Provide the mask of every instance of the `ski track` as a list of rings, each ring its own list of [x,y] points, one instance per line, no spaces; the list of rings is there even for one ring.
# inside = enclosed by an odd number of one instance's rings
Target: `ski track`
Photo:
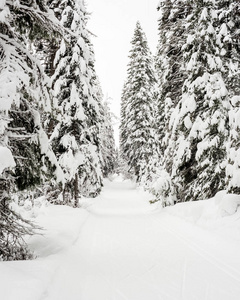
[[[51,207],[39,218],[41,224],[46,224],[48,229],[44,237],[32,237],[31,244],[37,251],[39,258],[33,261],[3,263],[0,272],[1,289],[3,294],[9,296],[5,300],[156,300],[240,300],[240,260],[239,243],[227,241],[208,230],[168,213],[168,210],[156,210],[149,202],[152,196],[135,188],[134,184],[128,181],[119,182],[115,181],[111,182],[107,181],[103,190],[99,197],[94,200],[85,200],[82,204],[86,209],[75,210],[65,207]],[[12,276],[3,276],[6,272]],[[14,285],[14,289],[9,288]]]
[[[236,268],[229,265],[225,263],[221,260],[216,257],[217,255],[216,253],[212,254],[208,251],[190,240],[191,239],[186,238],[178,232],[173,230],[168,230],[168,232],[186,244],[186,246],[190,248],[203,258],[220,270],[224,272],[240,283],[240,272]]]
[[[136,300],[225,300],[239,300],[240,290],[240,274],[227,254],[208,245],[212,237],[210,233],[182,220],[164,213],[155,213],[148,203],[147,195],[143,196],[128,182],[113,182],[107,186],[101,196],[95,203],[88,207],[89,215],[81,229],[79,236],[63,258],[63,262],[52,282],[48,287],[44,300]],[[231,250],[236,256],[238,251]]]

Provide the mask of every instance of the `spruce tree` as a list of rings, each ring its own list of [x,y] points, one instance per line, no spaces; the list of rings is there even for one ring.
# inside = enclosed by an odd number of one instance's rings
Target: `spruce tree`
[[[232,1],[224,0],[217,1],[218,15],[217,23],[218,27],[218,37],[222,44],[222,49],[221,54],[225,70],[224,76],[224,80],[226,84],[228,92],[229,97],[235,96],[240,94],[240,86],[239,82],[240,76],[239,64],[240,58],[240,44],[239,39],[240,35],[239,31],[240,21],[240,5],[239,1],[235,0]]]
[[[101,146],[102,163],[103,177],[107,177],[113,173],[114,171],[116,160],[115,140],[114,138],[113,119],[114,117],[110,110],[108,98],[103,103],[103,113],[104,119],[102,123],[100,132]]]
[[[161,2],[158,8],[160,15],[158,22],[159,38],[156,57],[156,68],[159,79],[160,90],[159,101],[160,103],[168,98],[170,98],[174,106],[178,103],[181,95],[181,89],[186,76],[183,70],[183,58],[181,49],[185,42],[185,27],[186,19],[190,13],[191,7],[186,1],[180,0],[174,1],[166,0]]]
[[[60,164],[64,171],[66,181],[63,192],[63,203],[71,203],[74,197],[73,205],[78,206],[78,199],[80,195],[89,196],[95,196],[100,192],[102,183],[102,177],[100,165],[100,150],[99,129],[102,118],[100,114],[101,110],[101,104],[98,95],[98,83],[94,66],[94,55],[88,32],[86,26],[88,15],[85,8],[84,1],[83,0],[63,2],[64,6],[61,13],[61,22],[64,28],[70,31],[61,42],[61,46],[57,52],[55,59],[56,69],[52,79],[54,95],[54,103],[57,116],[57,123],[51,137],[52,145],[57,156]]]
[[[224,69],[221,57],[221,53],[222,45],[219,41],[217,34],[217,28],[212,24],[216,24],[217,18],[217,10],[212,1],[204,1],[204,3],[196,0],[193,4],[193,10],[190,18],[188,19],[187,26],[188,35],[186,40],[186,44],[183,48],[186,64],[187,78],[184,83],[183,88],[183,93],[175,112],[175,122],[174,126],[177,138],[176,145],[176,149],[173,157],[174,161],[172,174],[178,197],[178,201],[202,199],[211,197],[218,191],[225,188],[226,146],[228,131],[227,90],[223,78]]]
[[[128,76],[124,88],[122,100],[121,117],[121,134],[120,138],[121,144],[121,151],[123,156],[126,160],[129,167],[129,171],[132,171],[135,176],[137,182],[151,180],[153,160],[156,159],[157,148],[156,139],[156,131],[154,125],[154,118],[155,114],[154,105],[154,88],[156,83],[156,79],[153,66],[153,62],[150,51],[148,47],[146,37],[141,27],[139,22],[137,22],[132,41],[132,48],[130,52],[130,61],[128,65]]]
[[[128,82],[125,82],[122,90],[121,101],[120,120],[121,120],[119,128],[120,133],[119,136],[119,141],[120,147],[119,147],[117,159],[118,163],[118,167],[117,172],[122,174],[123,178],[130,179],[134,180],[134,177],[133,170],[130,171],[128,165],[128,158],[127,160],[126,154],[129,150],[130,145],[127,141],[130,131],[129,132],[130,129],[127,125],[128,121],[127,117],[127,113],[129,110],[127,83]]]
[[[183,84],[186,77],[186,73],[184,67],[184,63],[182,47],[185,43],[186,27],[184,26],[192,8],[188,1],[177,0],[165,0],[160,2],[157,8],[159,11],[160,16],[158,21],[159,39],[155,61],[158,78],[158,95],[157,104],[158,108],[157,115],[158,139],[159,138],[163,164],[167,171],[171,173],[172,163],[172,153],[175,147],[174,143],[175,139],[173,135],[173,124],[171,116],[181,97]]]
[[[24,228],[23,220],[10,209],[11,192],[19,190],[33,189],[45,180],[46,170],[51,164],[52,172],[59,171],[56,159],[48,144],[47,136],[43,129],[41,115],[44,112],[51,110],[51,105],[44,74],[40,64],[28,49],[29,42],[34,36],[34,32],[39,32],[39,35],[50,30],[53,33],[56,27],[48,16],[46,6],[42,3],[38,4],[34,2],[28,3],[25,1],[2,1],[0,8],[1,17],[0,28],[0,58],[1,62],[0,75],[0,86],[5,88],[0,89],[0,146],[10,153],[15,162],[15,167],[14,172],[9,169],[10,165],[6,165],[0,176],[1,186],[0,205],[2,225],[1,226],[1,251],[2,259],[21,259],[26,258],[25,252],[27,251],[22,239],[22,235],[30,231]],[[15,244],[17,253],[12,255],[6,252],[12,253]],[[4,162],[5,156],[0,156],[0,165]]]
[[[228,166],[227,167],[227,177],[228,191],[240,194],[240,183],[239,179],[240,169],[240,131],[239,116],[240,94],[240,34],[239,30],[240,26],[240,3],[236,0],[230,2],[225,0],[218,1],[218,15],[219,31],[218,36],[223,45],[222,53],[222,57],[225,69],[224,78],[227,87],[230,105],[229,112],[229,128],[230,126],[229,143],[227,149]]]
[[[129,111],[128,104],[128,97],[127,82],[125,82],[122,90],[121,101],[120,119],[121,119],[119,130],[120,132],[119,136],[120,150],[118,153],[119,155],[119,159],[121,159],[123,165],[123,162],[126,162],[125,153],[127,153],[128,149],[129,149],[129,145],[127,142],[128,137],[129,133],[128,131],[129,129],[127,125],[128,120],[127,117],[127,111]]]

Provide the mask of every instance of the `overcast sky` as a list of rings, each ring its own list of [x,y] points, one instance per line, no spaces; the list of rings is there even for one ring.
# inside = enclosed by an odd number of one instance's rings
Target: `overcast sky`
[[[159,0],[87,0],[88,11],[92,13],[91,17],[88,24],[88,29],[97,36],[92,38],[92,40],[94,46],[96,61],[96,70],[100,80],[104,95],[112,98],[112,109],[115,114],[119,116],[120,112],[120,101],[123,84],[126,78],[126,70],[129,59],[128,57],[131,46],[130,42],[133,36],[135,26],[137,21],[140,21],[142,27],[147,36],[149,47],[155,55],[158,38],[157,25],[158,13],[156,9]]]

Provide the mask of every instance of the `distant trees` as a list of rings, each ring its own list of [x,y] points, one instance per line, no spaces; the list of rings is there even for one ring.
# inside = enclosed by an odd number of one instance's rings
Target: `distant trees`
[[[120,137],[121,149],[121,154],[126,161],[130,171],[132,171],[135,177],[137,182],[146,181],[151,176],[152,168],[154,168],[154,164],[152,160],[156,158],[157,149],[156,134],[156,130],[154,122],[155,114],[155,97],[154,90],[156,82],[156,77],[154,71],[153,62],[147,42],[146,37],[141,27],[139,22],[137,22],[132,41],[132,48],[130,52],[130,61],[128,65],[128,76],[124,87],[122,96]]]
[[[102,112],[104,119],[101,126],[100,131],[101,150],[102,160],[102,166],[103,176],[106,177],[114,173],[117,157],[117,152],[115,148],[114,129],[113,130],[114,116],[110,110],[110,104],[108,99],[106,99],[103,103],[103,110]]]

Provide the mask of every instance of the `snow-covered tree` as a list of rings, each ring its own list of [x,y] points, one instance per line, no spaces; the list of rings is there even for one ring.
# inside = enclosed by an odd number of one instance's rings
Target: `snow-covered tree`
[[[0,158],[1,156],[0,165],[0,261],[12,260],[16,260],[31,259],[32,255],[23,239],[24,235],[29,235],[33,234],[34,225],[27,221],[13,211],[10,206],[10,200],[11,202],[10,194],[13,184],[11,176],[9,176],[9,169],[15,167],[15,162],[12,155],[11,151],[6,147],[0,146]]]
[[[193,4],[193,11],[186,24],[188,33],[186,43],[183,47],[184,57],[186,64],[187,78],[184,83],[183,88],[183,93],[173,115],[175,121],[173,126],[177,138],[176,143],[176,148],[173,158],[174,161],[172,174],[179,201],[193,200],[212,197],[217,191],[225,188],[226,146],[228,134],[228,111],[227,90],[223,78],[224,70],[221,55],[222,45],[218,38],[217,29],[214,25],[218,17],[216,8],[211,0],[199,1],[195,0]]]
[[[116,159],[116,155],[114,133],[113,125],[114,117],[110,110],[109,104],[109,100],[107,98],[103,103],[103,113],[104,119],[102,123],[100,132],[101,142],[102,167],[103,171],[103,177],[107,177],[114,172],[115,163],[117,158]]]
[[[228,90],[229,97],[235,96],[240,94],[240,86],[239,82],[240,74],[239,66],[240,56],[240,44],[239,40],[240,34],[239,30],[240,22],[240,4],[238,0],[229,1],[225,0],[217,0],[218,16],[218,36],[222,44],[222,49],[221,54],[223,62],[225,69],[224,79]]]
[[[129,129],[127,125],[128,120],[127,119],[128,104],[128,97],[127,82],[125,82],[122,91],[121,99],[120,118],[121,120],[119,128],[120,132],[119,139],[120,145],[119,158],[121,157],[122,160],[125,161],[124,154],[125,153],[128,151],[129,146],[130,145],[125,142],[127,141],[129,132],[128,131]]]
[[[221,54],[225,70],[224,79],[227,87],[230,105],[229,114],[229,123],[230,131],[228,149],[228,157],[227,176],[228,190],[229,192],[240,193],[240,125],[239,121],[240,103],[240,30],[239,32],[240,24],[240,3],[236,0],[232,1],[220,0],[218,3],[218,15],[219,31],[218,36],[223,46]]]
[[[5,142],[9,145],[17,158],[16,163],[16,181],[18,188],[23,189],[38,183],[42,180],[47,167],[52,164],[52,174],[57,169],[58,175],[61,173],[55,157],[51,149],[48,144],[48,139],[43,127],[43,123],[47,116],[51,111],[51,101],[49,95],[49,89],[47,79],[39,62],[28,49],[35,32],[40,28],[37,36],[50,31],[54,34],[54,30],[57,28],[51,19],[51,14],[47,12],[47,8],[42,3],[38,7],[33,3],[26,5],[25,1],[18,2],[10,4],[6,1],[5,10],[8,13],[1,27],[1,67],[1,86],[6,86],[1,91],[1,97],[3,106],[1,108],[2,113],[6,115],[7,121],[7,125],[3,134]]]
[[[159,79],[160,90],[159,93],[160,100],[164,101],[165,99],[170,98],[174,106],[178,103],[181,95],[181,90],[185,78],[185,74],[183,66],[183,53],[181,50],[185,42],[185,22],[191,10],[191,6],[187,4],[187,0],[166,0],[160,2],[158,8],[160,15],[158,22],[159,38],[156,57],[156,68]]]
[[[153,166],[158,158],[157,157],[157,152],[156,131],[154,126],[155,106],[154,91],[156,80],[152,57],[148,47],[146,37],[141,27],[139,22],[137,22],[132,41],[132,48],[130,52],[130,61],[128,65],[128,76],[124,88],[122,97],[121,120],[121,134],[120,138],[121,144],[121,153],[126,160],[130,171],[132,171],[136,177],[136,181],[138,182],[150,180]]]
[[[77,205],[79,195],[92,196],[96,196],[101,189],[102,181],[102,177],[100,165],[100,152],[99,129],[102,118],[100,114],[101,110],[100,98],[98,100],[98,83],[94,67],[94,55],[88,32],[86,26],[88,15],[85,8],[84,1],[79,0],[77,1],[64,1],[61,14],[61,22],[64,28],[71,32],[64,37],[55,58],[56,70],[52,78],[54,95],[54,103],[57,116],[57,123],[51,137],[53,147],[60,164],[64,171],[66,182],[63,193],[65,203],[70,201],[74,198],[74,205]]]
[[[227,176],[228,192],[240,194],[240,96],[235,95],[230,99],[231,107],[229,114],[229,121],[230,131],[229,142],[227,150],[228,163],[227,168]]]
[[[158,78],[158,97],[157,106],[158,104],[157,119],[158,136],[160,143],[160,148],[166,170],[171,173],[172,159],[172,152],[174,148],[174,137],[172,136],[172,123],[170,122],[171,114],[178,103],[182,94],[182,89],[186,74],[184,67],[183,53],[182,48],[185,43],[186,28],[185,23],[191,10],[191,6],[187,0],[162,0],[159,3],[157,8],[160,14],[158,22],[159,38],[155,61]]]
[[[48,138],[43,128],[40,114],[46,113],[51,110],[50,100],[44,74],[39,63],[28,49],[28,45],[27,41],[31,39],[31,35],[39,28],[39,34],[45,31],[54,31],[55,26],[48,13],[43,3],[38,4],[34,1],[30,3],[23,1],[7,1],[3,0],[0,5],[0,118],[0,146],[4,149],[10,151],[11,155],[15,162],[15,172],[10,172],[7,165],[1,173],[1,210],[1,214],[4,216],[9,213],[9,222],[15,222],[17,217],[8,206],[11,199],[10,192],[17,189],[26,189],[33,188],[45,180],[48,168],[52,167],[52,174],[56,170],[56,175],[61,173],[55,157],[48,144]],[[14,238],[21,242],[21,230],[16,232],[17,227],[12,226],[12,232],[8,231],[1,234],[1,238],[6,241],[10,248]],[[0,165],[5,163],[5,155],[0,156]],[[5,227],[11,228],[8,223],[7,218],[3,218]],[[2,190],[5,185],[7,188]]]
[[[31,234],[33,229],[32,224],[22,218],[17,214],[10,208],[10,192],[12,189],[13,184],[13,180],[9,174],[10,169],[15,167],[15,162],[11,152],[9,148],[0,145],[0,212],[0,261],[5,260],[17,260],[28,259],[33,256],[27,248],[23,238],[24,234]]]

